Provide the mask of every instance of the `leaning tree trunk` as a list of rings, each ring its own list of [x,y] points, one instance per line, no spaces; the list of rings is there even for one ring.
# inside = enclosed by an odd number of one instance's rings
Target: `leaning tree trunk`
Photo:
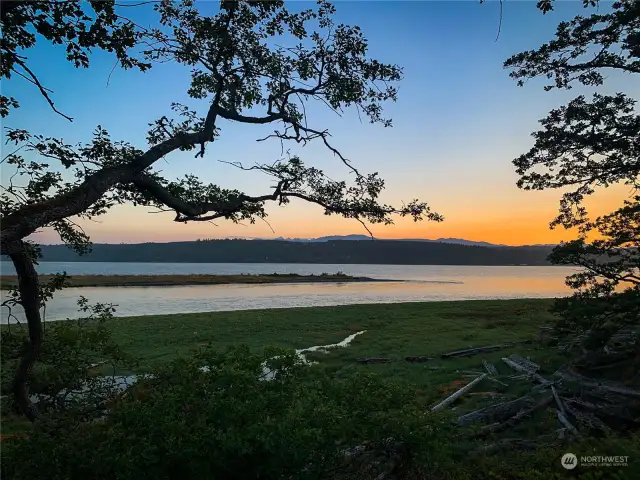
[[[28,376],[40,353],[42,341],[42,323],[39,308],[39,277],[25,242],[20,242],[20,246],[8,254],[14,265],[18,278],[19,284],[20,302],[23,307],[28,326],[29,340],[24,351],[13,381],[13,392],[18,407],[21,411],[30,421],[34,421],[38,413],[35,407],[29,398],[26,386]]]

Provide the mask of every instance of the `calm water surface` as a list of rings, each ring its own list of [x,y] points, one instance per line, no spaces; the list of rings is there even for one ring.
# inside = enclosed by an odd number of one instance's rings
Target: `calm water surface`
[[[576,271],[572,268],[553,267],[503,266],[369,265],[307,264],[225,264],[68,262],[43,262],[36,268],[42,274],[66,271],[70,275],[93,274],[233,274],[287,273],[312,274],[343,272],[350,275],[398,281],[381,283],[365,283],[246,285],[181,286],[161,287],[109,287],[69,288],[57,293],[55,298],[47,304],[46,320],[55,320],[77,317],[76,302],[79,295],[83,295],[93,302],[116,303],[118,316],[125,316],[270,308],[281,308],[354,304],[484,299],[537,298],[564,296],[568,291],[563,278]],[[1,274],[16,274],[10,262],[0,262]],[[7,311],[3,306],[1,323],[7,323]],[[17,318],[23,318],[20,311]]]

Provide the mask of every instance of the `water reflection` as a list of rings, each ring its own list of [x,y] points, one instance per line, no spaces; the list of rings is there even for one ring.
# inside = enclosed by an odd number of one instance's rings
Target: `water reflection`
[[[282,308],[355,304],[484,299],[533,298],[555,297],[565,295],[569,290],[564,284],[564,277],[576,270],[557,267],[493,267],[449,266],[381,266],[353,265],[340,267],[345,273],[379,278],[404,278],[412,281],[370,283],[239,285],[152,287],[111,287],[71,288],[61,291],[47,306],[47,321],[77,317],[76,302],[79,295],[83,295],[92,301],[118,304],[117,316],[125,316],[271,308]],[[295,265],[297,272],[291,266],[273,265],[260,265],[262,271],[254,272],[248,265],[232,264],[235,271],[224,271],[224,264],[203,264],[210,269],[194,273],[261,273],[274,271],[304,273],[307,265]],[[158,265],[165,269],[164,273],[187,273],[186,264],[179,264],[179,271],[170,271],[173,264],[143,264],[147,270],[135,273],[160,273],[153,270]],[[311,273],[334,272],[339,270],[328,265],[313,265]],[[125,273],[121,267],[132,268],[130,264],[114,265],[122,270],[108,270],[108,273]],[[7,311],[3,309],[2,322],[7,323]],[[72,265],[77,269],[83,265]],[[21,320],[21,312],[16,312]]]

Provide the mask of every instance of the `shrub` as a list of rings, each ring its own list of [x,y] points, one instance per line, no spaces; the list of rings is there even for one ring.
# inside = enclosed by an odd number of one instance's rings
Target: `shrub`
[[[410,389],[401,383],[384,381],[372,374],[356,374],[343,378],[335,378],[319,367],[302,367],[294,353],[270,348],[261,355],[253,354],[245,347],[236,347],[222,354],[206,350],[187,360],[178,360],[126,392],[112,408],[108,415],[99,420],[75,417],[73,410],[53,413],[41,419],[27,438],[14,440],[3,445],[2,468],[8,478],[64,479],[215,478],[232,479],[375,478],[382,469],[409,467],[413,460],[430,466],[430,459],[444,457],[436,452],[448,449],[446,439],[450,424],[420,405]],[[365,444],[367,461],[348,461],[345,451]],[[267,372],[265,361],[274,376],[273,381],[263,381]],[[369,468],[375,458],[384,457],[382,464]],[[445,465],[432,464],[434,470]]]
[[[42,350],[34,369],[30,372],[27,382],[28,390],[37,402],[38,410],[43,411],[54,409],[69,408],[73,403],[77,407],[89,407],[94,411],[97,403],[102,403],[115,391],[114,383],[96,375],[111,367],[111,371],[132,365],[133,361],[124,354],[113,340],[107,324],[113,317],[114,307],[108,304],[100,304],[90,305],[85,297],[80,297],[78,305],[83,317],[76,320],[61,321],[47,323],[43,337]],[[14,325],[2,329],[0,335],[0,359],[2,367],[1,393],[9,401],[2,406],[10,411],[15,411],[12,390],[12,381],[27,338],[26,328]],[[77,394],[78,390],[84,392],[81,399]]]

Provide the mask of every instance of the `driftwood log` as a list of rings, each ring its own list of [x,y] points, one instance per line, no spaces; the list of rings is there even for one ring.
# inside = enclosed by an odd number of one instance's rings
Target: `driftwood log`
[[[579,438],[580,434],[577,429],[573,426],[563,412],[562,412],[558,409],[556,409],[556,411],[557,417],[560,423],[572,433]]]
[[[457,399],[462,396],[465,392],[469,391],[483,379],[488,375],[485,373],[469,383],[438,404],[431,408],[432,411],[438,411],[454,402]]]
[[[405,361],[412,363],[423,363],[432,360],[434,360],[434,357],[422,356],[406,356],[407,357],[404,357]]]
[[[497,375],[498,373],[496,367],[492,364],[488,363],[487,361],[483,359],[482,362],[485,369],[490,375]]]
[[[566,416],[566,414],[563,402],[561,400],[558,395],[554,385],[549,386],[551,387],[552,393],[558,407],[558,409],[562,414]]]
[[[527,408],[534,404],[535,400],[529,396],[523,396],[516,399],[483,408],[463,415],[458,418],[457,424],[461,426],[468,425],[475,422],[482,422],[486,423],[490,421],[502,420],[515,414],[522,409]]]
[[[578,384],[583,387],[598,389],[608,392],[625,396],[640,397],[640,391],[611,382],[600,381],[572,373],[567,370],[564,370],[557,373],[565,380],[577,383]]]
[[[486,346],[454,351],[441,354],[441,358],[451,358],[469,356],[475,355],[481,353],[494,351],[499,350],[504,348],[513,347],[516,343],[507,343],[505,344],[501,344]]]
[[[506,387],[510,386],[506,383],[502,382],[502,381],[491,376],[487,376],[486,379],[493,382],[503,386]]]
[[[368,357],[364,358],[361,358],[357,359],[357,362],[363,364],[371,364],[388,363],[392,360],[391,359],[383,357]]]
[[[542,384],[550,384],[551,382],[543,377],[537,373],[531,370],[527,367],[509,358],[502,358],[502,361],[508,365],[508,366],[517,371],[524,374],[529,377]]]
[[[640,420],[634,418],[629,411],[624,405],[617,405],[606,403],[597,403],[591,402],[582,398],[569,398],[561,397],[566,407],[569,406],[574,406],[583,410],[588,410],[591,414],[596,415],[604,421],[607,425],[611,424],[619,427],[632,428],[634,429],[640,427]],[[596,400],[602,401],[601,397]]]
[[[482,432],[483,434],[500,432],[516,425],[526,418],[530,417],[534,413],[539,410],[544,409],[552,403],[553,397],[549,395],[539,401],[534,405],[529,408],[521,410],[513,416],[501,423],[497,423],[483,427]]]
[[[526,359],[518,355],[513,354],[509,356],[510,359],[524,366],[530,370],[534,372],[536,372],[540,370],[541,369],[540,365],[537,364],[528,359]]]
[[[609,432],[610,428],[601,420],[593,414],[585,412],[579,411],[578,409],[574,408],[567,402],[562,402],[564,403],[565,417],[567,412],[568,413],[579,422],[584,426],[590,429],[595,430],[599,430],[605,432]]]

